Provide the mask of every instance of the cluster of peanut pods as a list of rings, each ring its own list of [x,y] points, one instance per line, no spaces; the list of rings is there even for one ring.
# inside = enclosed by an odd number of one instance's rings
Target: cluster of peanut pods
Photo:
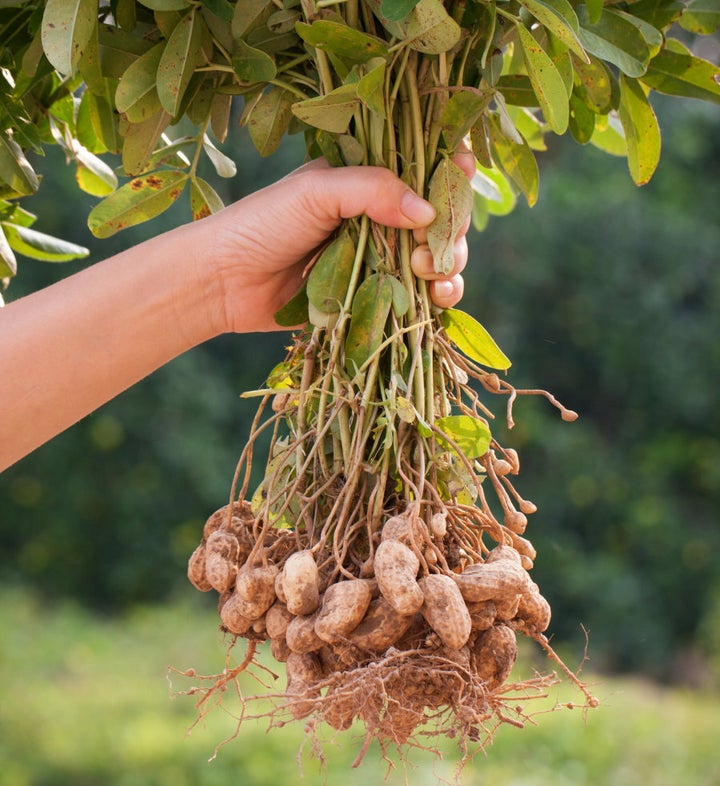
[[[273,658],[287,665],[287,706],[294,717],[304,717],[320,706],[314,702],[328,676],[381,660],[388,652],[408,650],[441,654],[463,662],[490,692],[506,681],[517,655],[516,632],[539,635],[549,626],[551,608],[529,576],[517,551],[509,545],[499,545],[487,554],[485,561],[464,565],[459,572],[428,572],[421,569],[420,555],[429,537],[441,545],[444,537],[444,517],[435,515],[432,528],[409,512],[388,518],[377,535],[374,550],[357,577],[338,569],[330,555],[304,547],[291,530],[260,530],[248,503],[235,503],[212,514],[205,525],[203,539],[189,560],[188,575],[196,589],[219,592],[219,613],[224,631],[258,642],[269,640]],[[336,728],[348,728],[354,714],[327,712],[323,718]]]

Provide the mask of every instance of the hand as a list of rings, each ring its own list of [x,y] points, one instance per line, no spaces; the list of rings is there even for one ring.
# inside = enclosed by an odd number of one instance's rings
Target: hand
[[[458,302],[463,292],[462,272],[467,261],[466,226],[459,232],[455,247],[456,266],[448,276],[433,273],[426,229],[436,215],[434,209],[387,169],[372,167],[331,168],[321,159],[302,167],[276,183],[241,200],[202,222],[207,239],[200,264],[209,268],[219,285],[220,302],[213,317],[218,332],[241,332],[278,330],[272,315],[301,288],[303,271],[309,257],[346,218],[367,214],[372,220],[391,227],[412,229],[419,246],[414,250],[411,261],[415,274],[430,281],[430,296],[439,307],[449,307]],[[454,159],[470,177],[474,171],[474,157],[464,149]]]

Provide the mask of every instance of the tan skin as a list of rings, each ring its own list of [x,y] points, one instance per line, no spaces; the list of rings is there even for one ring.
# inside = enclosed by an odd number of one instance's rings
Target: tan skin
[[[0,394],[4,403],[0,424],[0,472],[185,350],[224,333],[278,330],[272,315],[298,290],[308,258],[346,218],[364,214],[380,224],[412,230],[417,244],[411,259],[415,275],[430,281],[430,296],[439,307],[450,307],[459,301],[463,293],[462,271],[467,263],[466,225],[455,241],[455,268],[447,277],[434,274],[425,232],[435,210],[386,169],[371,167],[332,169],[318,160],[204,220],[178,228],[114,256],[41,291],[12,302],[0,310]],[[470,178],[476,166],[472,155],[462,151],[455,160]]]

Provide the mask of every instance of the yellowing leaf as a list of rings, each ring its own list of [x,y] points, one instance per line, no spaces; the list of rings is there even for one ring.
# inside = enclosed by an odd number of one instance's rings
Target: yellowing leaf
[[[117,110],[127,116],[128,120],[135,123],[142,122],[158,112],[161,107],[156,86],[156,76],[159,64],[165,48],[165,44],[161,43],[156,45],[137,59],[124,73],[119,82],[115,95],[115,102]]]
[[[507,174],[524,194],[529,206],[533,206],[537,201],[539,185],[539,169],[532,150],[524,139],[519,143],[509,138],[503,133],[498,120],[496,116],[490,116],[489,129],[492,142],[497,161]]]
[[[373,274],[360,284],[353,299],[350,326],[347,334],[345,346],[345,368],[351,377],[377,352],[383,340],[385,327],[392,304],[393,289],[388,276],[379,274]]]
[[[487,367],[500,370],[506,370],[511,366],[511,362],[499,348],[485,328],[472,317],[463,311],[456,309],[445,309],[440,317],[443,326],[448,337],[458,348],[462,352],[471,359]]]
[[[193,220],[199,220],[213,213],[219,212],[224,206],[222,200],[212,187],[206,181],[199,177],[195,177],[191,182],[190,199],[191,209]]]
[[[123,166],[126,172],[131,175],[138,174],[146,169],[153,153],[163,133],[169,125],[172,118],[168,113],[161,109],[157,114],[140,123],[130,125],[125,135],[122,153]]]
[[[89,253],[88,249],[58,238],[45,234],[24,226],[4,222],[2,226],[9,245],[15,251],[33,259],[49,262],[63,262],[78,258],[86,257]]]
[[[351,278],[355,256],[355,245],[349,232],[345,230],[325,248],[313,267],[308,277],[307,288],[307,296],[309,301],[318,311],[328,314],[338,313],[346,298],[349,284]]]
[[[189,177],[187,173],[175,170],[165,170],[138,177],[131,181],[99,203],[91,212],[88,218],[88,226],[96,237],[106,238],[121,230],[153,218],[163,212],[175,202],[182,192]]]
[[[437,166],[429,185],[428,199],[436,210],[436,217],[428,228],[428,243],[433,256],[434,269],[436,273],[448,274],[454,269],[454,242],[463,223],[469,218],[472,210],[472,191],[469,180],[461,169],[450,158],[444,158]]]
[[[278,147],[289,125],[292,116],[291,109],[293,97],[288,91],[273,86],[255,103],[247,121],[247,126],[251,139],[259,154],[264,157],[273,153]]]
[[[462,32],[460,27],[447,12],[440,0],[420,0],[408,18],[407,37],[406,39],[410,48],[428,54],[440,54],[448,51],[459,41]]]
[[[43,15],[41,31],[43,48],[49,61],[61,74],[70,75],[75,73],[84,48],[90,39],[97,26],[98,0],[48,0]]]
[[[192,10],[186,14],[174,28],[163,51],[157,70],[157,90],[160,101],[164,109],[172,116],[176,114],[191,77],[200,60],[204,23],[200,14]]]
[[[487,424],[480,420],[467,415],[452,415],[435,420],[436,427],[455,443],[464,456],[469,459],[477,458],[487,453],[492,437]],[[450,446],[449,442],[438,436],[438,441],[443,442]]]
[[[344,133],[347,129],[354,112],[360,102],[355,84],[348,84],[337,88],[325,95],[297,102],[292,105],[293,114],[308,125],[333,133]]]
[[[628,164],[632,178],[637,185],[644,185],[649,181],[659,162],[661,147],[661,137],[657,118],[639,82],[621,73],[620,78],[620,105],[618,111],[624,131],[627,146]]]
[[[518,32],[518,38],[529,77],[541,109],[545,118],[555,133],[562,135],[567,129],[569,118],[569,100],[564,81],[553,61],[531,34],[522,24],[518,24],[516,28]]]
[[[381,39],[337,21],[320,19],[308,24],[301,22],[296,25],[295,29],[302,39],[311,46],[330,52],[348,61],[362,63],[376,57],[386,58],[387,54],[387,44]]]

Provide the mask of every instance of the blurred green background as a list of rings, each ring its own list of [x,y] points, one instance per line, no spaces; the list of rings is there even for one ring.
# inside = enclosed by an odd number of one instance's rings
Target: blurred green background
[[[720,421],[717,399],[720,367],[720,119],[717,108],[656,101],[665,139],[662,162],[652,182],[641,190],[632,185],[624,161],[560,140],[542,157],[541,194],[537,207],[492,220],[486,232],[473,235],[463,308],[481,320],[512,360],[511,380],[516,386],[547,388],[582,417],[567,425],[544,400],[523,396],[515,407],[516,428],[506,433],[499,401],[497,431],[501,443],[517,448],[523,464],[517,488],[540,507],[527,530],[539,554],[533,576],[553,605],[552,640],[573,667],[581,661],[588,629],[590,662],[584,667],[604,705],[584,719],[579,711],[541,715],[536,729],[502,729],[494,745],[467,768],[462,782],[482,784],[720,784],[716,749],[720,726]],[[192,699],[168,700],[165,666],[215,671],[223,667],[224,649],[211,603],[186,583],[185,565],[207,515],[224,503],[255,405],[238,394],[258,386],[283,352],[284,334],[223,337],[185,354],[0,476],[0,785],[274,784],[295,777],[302,729],[248,728],[209,765],[205,761],[236,721],[221,711],[184,741],[184,731],[194,717]],[[91,247],[91,260],[54,266],[22,259],[7,299],[16,298],[189,217],[185,204],[153,223],[105,241],[94,241],[84,223],[93,200],[79,192],[62,158],[53,150],[39,166],[46,182],[27,207],[41,216],[36,228]],[[239,177],[217,184],[225,200],[235,199],[281,176],[302,160],[301,140],[291,141],[272,160],[260,160],[240,130],[226,150],[238,161]],[[331,767],[325,775],[305,757],[306,782],[380,782],[387,769],[375,751],[358,771],[348,769],[359,744],[340,738],[326,751]],[[389,783],[432,783],[452,776],[457,756],[448,745],[447,762],[437,765],[420,756],[416,768],[390,775]],[[524,666],[546,665],[529,655]]]

